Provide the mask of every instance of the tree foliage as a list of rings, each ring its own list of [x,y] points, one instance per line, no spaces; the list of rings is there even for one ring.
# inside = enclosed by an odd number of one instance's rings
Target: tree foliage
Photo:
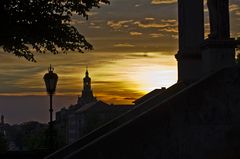
[[[36,122],[27,122],[17,125],[13,125],[8,127],[6,133],[7,131],[8,140],[14,143],[15,146],[20,150],[26,150],[30,151],[34,150],[43,149],[46,147],[45,144],[45,132],[47,128],[47,125]]]
[[[7,152],[8,148],[8,143],[5,137],[1,132],[0,134],[0,153],[3,153]]]
[[[240,64],[240,49],[238,47],[237,51],[237,55],[236,60],[237,64]]]
[[[240,37],[237,38],[236,52],[236,63],[239,64],[240,64]]]
[[[88,13],[92,8],[96,7],[100,7],[100,3],[109,3],[109,0],[0,0],[0,16],[1,20],[0,31],[0,44],[6,52],[14,53],[16,56],[23,57],[30,61],[35,61],[34,56],[32,52],[33,50],[39,53],[43,53],[47,51],[57,54],[60,50],[64,52],[69,51],[75,51],[82,52],[86,49],[92,49],[92,45],[86,41],[85,37],[79,33],[77,29],[71,24],[71,22],[73,15],[78,15],[88,19]]]

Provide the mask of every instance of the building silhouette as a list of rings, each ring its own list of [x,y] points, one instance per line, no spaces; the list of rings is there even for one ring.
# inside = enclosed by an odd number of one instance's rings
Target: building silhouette
[[[89,77],[89,73],[87,68],[86,67],[85,77],[83,79],[83,88],[81,97],[78,97],[78,99],[77,104],[82,105],[92,102],[98,101],[95,99],[97,98],[93,96],[93,93],[91,87],[91,78]]]
[[[210,12],[214,14],[210,16],[210,27],[217,30],[210,31],[210,36],[204,40],[204,0],[178,0],[178,12],[179,50],[176,56],[178,63],[178,82],[170,87],[163,91],[156,90],[135,101],[136,105],[135,108],[113,120],[90,134],[85,136],[78,141],[70,145],[47,157],[46,159],[65,158],[74,159],[78,158],[117,159],[128,159],[132,158],[145,159],[216,159],[229,159],[240,158],[240,116],[240,66],[235,64],[235,48],[240,42],[234,39],[229,37],[229,0],[208,0],[209,5],[211,2]],[[219,28],[227,29],[226,33]]]
[[[65,143],[71,143],[77,140],[82,136],[86,134],[107,122],[121,114],[133,108],[133,105],[110,105],[94,97],[93,92],[91,86],[91,79],[89,73],[87,68],[83,80],[83,88],[81,96],[78,97],[77,104],[71,105],[67,108],[63,107],[60,111],[56,112],[56,127],[58,131],[65,141]]]

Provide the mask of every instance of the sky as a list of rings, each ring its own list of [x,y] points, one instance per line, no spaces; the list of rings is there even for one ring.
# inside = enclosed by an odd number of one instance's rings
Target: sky
[[[72,104],[76,104],[77,96],[81,95],[82,83],[86,67],[88,66],[94,94],[98,99],[108,103],[119,104],[129,104],[136,99],[157,88],[168,87],[177,82],[177,62],[174,57],[177,51],[178,46],[177,13],[177,4],[175,0],[111,0],[111,5],[101,5],[101,9],[95,9],[89,12],[89,18],[87,21],[83,18],[75,16],[72,22],[78,29],[94,47],[94,50],[83,53],[78,53],[70,52],[66,54],[52,55],[48,53],[40,55],[35,55],[37,63],[32,63],[0,50],[0,114],[5,115],[6,122],[11,123],[18,123],[33,120],[43,122],[48,122],[48,98],[46,94],[43,80],[43,76],[47,71],[49,64],[52,64],[59,78],[56,94],[54,100],[54,111],[58,111],[63,107],[67,107]],[[240,4],[239,0],[230,0],[231,37],[240,37]],[[205,8],[205,24],[206,36],[209,30],[207,10]]]

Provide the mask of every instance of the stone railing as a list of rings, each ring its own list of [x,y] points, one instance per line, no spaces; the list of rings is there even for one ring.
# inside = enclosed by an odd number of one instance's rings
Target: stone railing
[[[167,89],[167,90],[160,93],[140,104],[136,106],[131,110],[123,114],[93,131],[88,134],[77,141],[76,142],[66,146],[52,154],[45,158],[46,159],[56,159],[63,158],[74,152],[87,145],[93,141],[105,135],[115,128],[126,122],[128,122],[133,119],[140,114],[146,111],[158,103],[159,103],[167,98],[186,87],[184,83],[178,83]]]

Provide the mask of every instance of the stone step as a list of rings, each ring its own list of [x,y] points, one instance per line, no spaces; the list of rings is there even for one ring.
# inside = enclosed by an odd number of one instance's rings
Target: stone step
[[[93,141],[102,136],[103,136],[115,128],[116,128],[122,124],[131,120],[137,116],[151,108],[153,106],[161,102],[172,95],[181,90],[186,86],[184,83],[180,82],[176,84],[175,84],[159,94],[157,94],[153,97],[138,105],[134,108],[109,122],[105,124],[101,127],[91,132],[85,136],[84,136],[77,141],[71,144],[64,147],[52,154],[45,158],[48,159],[58,159],[68,155],[78,150]]]
[[[112,159],[126,159],[130,158],[147,159],[155,159],[159,158],[164,159],[186,158],[193,159],[211,158],[213,156],[218,156],[233,149],[240,150],[240,145],[238,141],[240,138],[240,76],[240,67],[226,68],[213,73],[190,85],[178,91],[156,104],[150,106],[142,112],[136,114],[125,122],[115,128],[110,129],[105,133],[94,139],[90,142],[73,150],[65,151],[64,156],[58,158],[71,159],[83,158]]]

